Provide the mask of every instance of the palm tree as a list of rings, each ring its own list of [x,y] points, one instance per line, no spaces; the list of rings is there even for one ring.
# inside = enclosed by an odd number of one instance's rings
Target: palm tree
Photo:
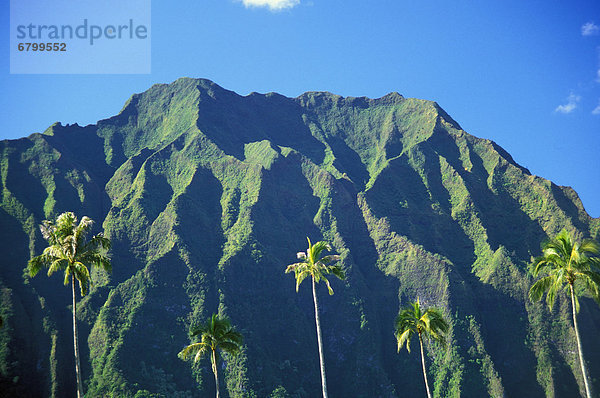
[[[200,341],[189,345],[182,350],[178,355],[181,359],[186,360],[193,355],[195,363],[199,360],[206,354],[210,354],[213,374],[214,373],[216,389],[216,397],[219,398],[218,362],[220,358],[219,351],[222,351],[232,355],[235,355],[240,352],[243,336],[232,327],[229,319],[220,317],[214,313],[208,321],[195,329],[191,335],[194,336],[200,335]]]
[[[410,351],[410,342],[415,333],[418,335],[420,344],[422,368],[428,398],[431,398],[426,371],[425,360],[423,345],[423,338],[428,338],[445,347],[446,341],[445,333],[449,330],[449,325],[439,309],[431,307],[422,312],[419,299],[417,301],[410,304],[400,312],[395,321],[395,335],[398,345],[398,353],[405,344],[409,353]]]
[[[318,343],[322,384],[322,388],[323,398],[327,398],[327,388],[321,331],[316,290],[316,283],[319,283],[322,278],[325,281],[330,295],[334,294],[326,275],[332,274],[344,281],[345,275],[340,265],[327,265],[340,259],[340,255],[329,255],[321,257],[324,250],[332,251],[331,246],[326,242],[320,241],[313,245],[308,237],[308,248],[306,252],[297,252],[297,258],[302,261],[287,266],[285,273],[294,271],[295,275],[297,292],[302,281],[308,276],[312,276],[312,289],[315,311],[315,315]]]
[[[48,277],[57,271],[64,271],[64,286],[71,282],[72,294],[73,328],[74,340],[74,351],[76,366],[77,392],[78,398],[83,397],[83,385],[81,381],[81,373],[76,316],[76,304],[75,279],[79,282],[81,296],[85,296],[92,281],[88,266],[95,265],[107,271],[111,271],[111,265],[106,253],[110,246],[110,241],[101,233],[86,241],[86,237],[92,227],[93,221],[85,215],[78,223],[77,217],[71,212],[65,212],[58,216],[55,222],[45,220],[40,227],[43,237],[48,241],[49,246],[45,248],[42,254],[31,259],[28,263],[29,275],[33,277],[43,268],[48,268]]]
[[[600,252],[600,246],[597,242],[587,239],[580,242],[574,242],[572,236],[564,229],[554,238],[542,244],[543,255],[534,260],[533,269],[533,275],[547,274],[534,283],[530,289],[529,296],[531,301],[539,301],[547,291],[546,300],[550,308],[553,306],[556,296],[560,289],[568,290],[571,298],[573,321],[578,349],[580,364],[587,397],[592,397],[580,339],[576,315],[579,310],[579,301],[577,297],[577,291],[581,288],[589,293],[596,301],[600,304],[600,258],[596,257]]]

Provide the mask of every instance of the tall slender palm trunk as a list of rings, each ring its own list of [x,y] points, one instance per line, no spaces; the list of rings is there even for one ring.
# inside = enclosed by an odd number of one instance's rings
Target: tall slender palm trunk
[[[315,316],[317,333],[319,353],[320,363],[320,367],[322,383],[322,388],[323,398],[328,398],[325,368],[323,349],[322,338],[319,315],[315,281],[313,276],[312,281],[312,285],[313,297],[315,309]]]
[[[591,390],[588,381],[587,369],[586,369],[581,343],[578,327],[575,304],[574,290],[573,285],[570,285],[570,289],[572,304],[573,321],[575,330],[579,356],[580,364],[582,372],[584,384],[586,392],[587,398],[592,398]]]
[[[431,395],[429,387],[428,382],[426,371],[425,360],[424,352],[423,343],[420,332],[419,334],[419,338],[421,354],[422,367],[425,383],[428,398],[431,398]]]
[[[72,303],[73,321],[74,350],[77,385],[77,397],[82,398],[84,394],[83,391],[83,386],[81,380],[81,369],[79,351],[78,338],[76,318],[76,303],[75,280],[74,275],[72,275],[72,293],[73,299]]]
[[[219,393],[219,387],[218,370],[217,363],[216,352],[213,348],[212,353],[212,367],[215,378],[216,396],[216,398],[219,398],[220,394]]]

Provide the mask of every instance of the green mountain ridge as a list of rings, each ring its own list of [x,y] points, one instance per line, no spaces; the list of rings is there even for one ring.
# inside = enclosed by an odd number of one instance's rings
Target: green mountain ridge
[[[26,261],[45,246],[37,225],[65,210],[92,217],[113,241],[113,272],[108,276],[94,273],[95,285],[77,308],[87,396],[208,396],[214,389],[208,362],[190,366],[175,355],[189,342],[189,326],[202,321],[219,308],[245,336],[243,355],[225,359],[223,388],[230,397],[267,397],[280,385],[294,397],[317,397],[320,385],[314,318],[309,287],[296,294],[294,279],[282,271],[306,245],[306,237],[331,241],[348,275],[346,282],[332,281],[335,295],[328,296],[324,287],[319,289],[329,390],[332,397],[423,396],[419,357],[397,352],[392,322],[401,307],[418,296],[424,304],[443,307],[452,324],[448,351],[427,347],[434,395],[443,397],[506,396],[572,397],[583,390],[567,299],[560,299],[552,312],[542,303],[531,304],[526,296],[532,279],[526,271],[532,257],[540,254],[540,242],[564,228],[581,237],[600,238],[600,218],[589,217],[575,191],[531,174],[494,142],[469,135],[437,104],[392,93],[378,99],[344,97],[324,92],[308,92],[292,99],[275,93],[241,96],[204,79],[183,78],[132,96],[118,115],[88,126],[54,124],[43,133],[16,140],[0,141],[0,220],[4,258],[0,263],[0,312],[6,324],[0,331],[0,390],[11,396],[71,396],[75,394],[69,291],[58,277],[22,280]],[[600,344],[600,309],[591,299],[581,299],[581,333],[595,391],[600,391]]]

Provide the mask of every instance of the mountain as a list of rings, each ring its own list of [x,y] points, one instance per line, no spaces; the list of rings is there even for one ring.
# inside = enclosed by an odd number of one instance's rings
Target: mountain
[[[540,252],[540,243],[564,228],[581,237],[600,238],[600,219],[589,217],[575,191],[531,174],[494,142],[468,135],[437,103],[390,94],[378,99],[344,97],[313,91],[291,99],[275,93],[240,96],[207,80],[185,78],[132,95],[118,115],[88,126],[54,124],[42,134],[0,142],[0,253],[0,312],[6,323],[0,331],[0,389],[7,396],[74,396],[75,384],[69,288],[62,286],[62,276],[23,278],[27,260],[46,246],[37,225],[67,210],[91,217],[112,241],[112,274],[94,273],[95,285],[77,308],[87,396],[170,397],[209,396],[215,391],[208,361],[191,366],[176,356],[189,343],[189,328],[220,309],[245,336],[243,353],[223,364],[224,388],[231,397],[268,397],[278,388],[293,397],[315,397],[321,391],[311,288],[304,283],[296,294],[294,278],[283,271],[307,245],[306,238],[331,242],[348,276],[346,281],[331,281],[335,294],[329,297],[324,286],[318,286],[330,395],[334,397],[419,397],[425,395],[418,354],[397,353],[392,323],[400,308],[418,297],[422,303],[441,307],[451,320],[449,350],[426,346],[434,395],[445,397],[572,397],[584,391],[568,303],[562,296],[551,312],[544,303],[530,303],[526,294],[533,280],[527,267]],[[600,308],[590,299],[582,298],[580,317],[582,340],[595,390],[600,392]]]

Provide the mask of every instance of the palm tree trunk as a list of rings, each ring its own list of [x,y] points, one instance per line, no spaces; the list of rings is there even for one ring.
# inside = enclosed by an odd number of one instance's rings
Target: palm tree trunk
[[[216,398],[219,398],[219,387],[218,370],[217,363],[216,352],[214,349],[212,352],[212,364],[213,372],[215,377],[216,393]]]
[[[431,395],[429,387],[428,382],[426,371],[425,360],[423,345],[423,344],[420,332],[419,334],[419,338],[421,354],[422,366],[426,389],[428,398],[431,398]]]
[[[322,388],[323,398],[328,398],[326,378],[325,369],[324,356],[323,351],[322,338],[318,307],[318,302],[316,292],[316,285],[313,276],[312,281],[312,285],[313,297],[315,309],[315,316],[317,333],[319,354],[320,362],[320,367],[322,383]]]
[[[587,370],[585,364],[580,338],[577,321],[575,303],[574,290],[573,285],[570,285],[570,289],[572,304],[573,320],[577,343],[579,355],[580,364],[582,372],[584,384],[586,392],[587,398],[592,398],[591,390],[588,381]]]
[[[76,318],[76,303],[75,280],[74,275],[72,275],[72,292],[73,300],[72,302],[73,320],[74,350],[77,385],[77,397],[82,398],[84,394],[83,393],[83,386],[81,380],[81,369],[79,351],[78,338]]]

